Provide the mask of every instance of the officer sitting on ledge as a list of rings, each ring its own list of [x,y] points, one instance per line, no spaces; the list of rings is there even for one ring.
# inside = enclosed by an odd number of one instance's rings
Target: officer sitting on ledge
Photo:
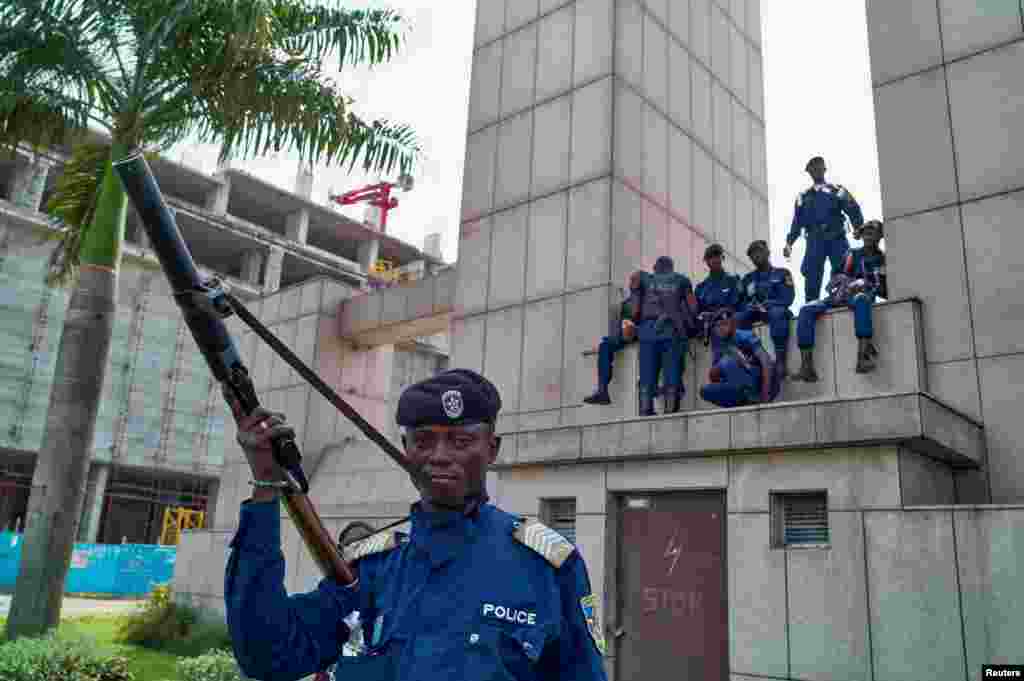
[[[609,335],[602,338],[598,348],[598,359],[597,363],[598,383],[597,388],[593,394],[584,398],[583,403],[601,405],[612,404],[608,389],[613,376],[614,357],[617,353],[636,340],[636,327],[637,317],[635,307],[631,302],[634,297],[634,291],[641,287],[642,272],[637,271],[631,274],[628,281],[629,295],[622,303],[620,307],[620,315],[613,332]]]
[[[709,384],[702,388],[701,395],[704,400],[720,407],[728,408],[759,403],[769,403],[779,394],[780,382],[773,377],[773,362],[763,347],[757,335],[751,331],[737,329],[736,318],[730,310],[724,308],[716,315],[714,332],[719,336],[719,356],[709,371]]]
[[[749,245],[747,254],[756,269],[743,277],[741,291],[742,297],[740,310],[736,317],[739,329],[749,331],[755,322],[767,322],[775,353],[775,366],[776,380],[780,381],[786,376],[786,355],[790,329],[791,307],[795,297],[794,282],[788,269],[773,267],[770,262],[770,253],[766,240],[756,240]]]
[[[359,581],[346,587],[326,577],[313,592],[289,596],[285,589],[277,483],[282,475],[272,457],[271,438],[291,430],[282,416],[261,409],[245,417],[232,401],[241,444],[255,478],[253,498],[244,502],[226,571],[225,600],[235,655],[245,675],[266,681],[294,681],[338,662],[338,678],[345,681],[396,680],[421,681],[464,680],[605,680],[602,631],[584,560],[572,544],[544,525],[505,513],[489,503],[485,485],[487,467],[497,459],[500,443],[494,424],[502,402],[493,384],[471,370],[449,370],[405,389],[400,398],[396,417],[421,500],[412,506],[410,534],[377,534],[347,547],[345,557],[354,566]],[[349,636],[344,619],[358,609],[367,641],[366,655],[340,658],[340,644]]]
[[[709,274],[696,288],[695,294],[699,305],[700,334],[706,347],[710,342],[713,353],[713,359],[717,359],[718,347],[718,336],[712,332],[716,313],[724,309],[737,310],[741,299],[741,281],[739,275],[727,273],[723,267],[724,248],[716,243],[707,247],[704,254],[704,260],[709,270]]]

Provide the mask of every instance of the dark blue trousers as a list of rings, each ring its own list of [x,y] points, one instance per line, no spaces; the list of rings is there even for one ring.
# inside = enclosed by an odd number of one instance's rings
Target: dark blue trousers
[[[710,383],[702,387],[701,395],[704,400],[723,408],[729,408],[760,402],[760,386],[762,377],[760,367],[754,366],[749,368],[745,367],[732,357],[727,357],[714,364],[721,370],[721,381],[717,383]]]
[[[819,299],[823,281],[825,260],[829,260],[831,264],[831,275],[840,272],[844,264],[844,260],[849,250],[849,243],[844,233],[841,237],[829,239],[815,237],[807,239],[807,247],[801,268],[801,272],[805,278],[805,301],[809,302]]]
[[[669,332],[657,333],[653,319],[641,323],[638,328],[640,384],[649,388],[653,392],[657,385],[659,374],[663,374],[664,387],[680,388],[680,396],[685,389],[682,379],[688,345],[688,339]]]
[[[610,384],[613,374],[614,358],[615,354],[625,348],[628,343],[623,338],[621,335],[603,337],[598,349],[598,381],[599,387],[605,388]]]
[[[788,308],[780,306],[768,306],[766,311],[746,309],[736,314],[737,326],[741,329],[750,330],[755,322],[767,322],[776,353],[785,352],[788,342],[790,313]]]

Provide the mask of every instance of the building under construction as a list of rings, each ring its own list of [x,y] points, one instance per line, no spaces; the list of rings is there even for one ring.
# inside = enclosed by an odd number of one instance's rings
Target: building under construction
[[[203,510],[210,525],[223,466],[226,406],[180,314],[134,210],[130,208],[119,283],[119,299],[102,401],[98,414],[88,488],[78,540],[105,543],[156,543],[160,538],[166,508]],[[317,299],[302,299],[293,310],[276,310],[270,327],[308,363],[314,360],[320,335],[317,327],[298,323],[301,307],[334,308],[343,299],[394,283],[400,271],[405,279],[429,276],[443,269],[436,235],[427,238],[428,254],[367,224],[351,220],[330,207],[311,202],[312,174],[299,170],[294,191],[284,191],[238,169],[222,168],[212,177],[161,157],[151,165],[199,268],[224,280],[241,300],[256,304],[265,294],[316,290]],[[68,149],[35,154],[25,150],[0,162],[0,529],[22,530],[31,489],[47,482],[33,479],[35,460],[41,445],[69,290],[48,287],[45,280],[58,233],[41,209],[54,190]],[[408,382],[446,365],[445,336],[404,342],[392,355],[391,381]],[[283,364],[252,362],[252,337],[247,334],[243,355],[251,365],[258,387],[285,370]],[[232,318],[230,325],[237,334],[240,322]]]

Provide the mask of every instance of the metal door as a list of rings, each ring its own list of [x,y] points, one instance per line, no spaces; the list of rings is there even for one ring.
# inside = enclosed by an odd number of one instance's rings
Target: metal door
[[[728,681],[727,586],[725,571],[725,508],[723,492],[696,492],[658,495],[626,495],[620,499],[619,574],[619,611],[617,679],[621,681]]]

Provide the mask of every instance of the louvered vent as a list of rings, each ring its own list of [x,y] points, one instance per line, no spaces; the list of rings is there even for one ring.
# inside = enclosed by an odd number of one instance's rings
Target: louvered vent
[[[576,543],[576,498],[552,499],[544,502],[543,522],[574,544]]]
[[[830,543],[827,507],[827,494],[823,492],[802,492],[773,494],[773,506],[775,535],[773,543],[776,547],[789,546],[826,546]]]

